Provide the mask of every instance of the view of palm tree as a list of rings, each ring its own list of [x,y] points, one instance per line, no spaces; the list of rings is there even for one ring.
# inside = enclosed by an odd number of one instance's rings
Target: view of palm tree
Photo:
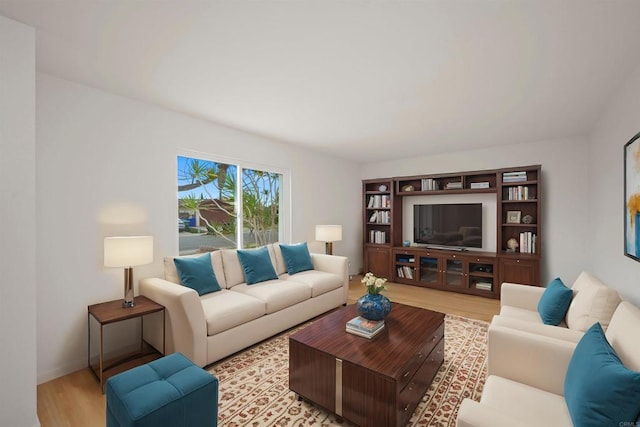
[[[244,168],[234,165],[187,157],[178,156],[178,175],[177,179],[178,197],[178,206],[179,248],[181,254],[208,251],[221,248],[237,248],[240,241],[242,247],[254,247],[277,241],[279,234],[279,209],[282,174]],[[239,220],[242,225],[241,232],[238,228]],[[242,183],[238,187],[238,179]]]

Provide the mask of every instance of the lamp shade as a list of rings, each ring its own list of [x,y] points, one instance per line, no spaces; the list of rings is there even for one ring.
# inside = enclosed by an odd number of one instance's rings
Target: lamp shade
[[[123,237],[106,237],[104,240],[104,267],[129,267],[147,264],[153,262],[153,236],[125,236]]]
[[[315,234],[316,240],[326,242],[342,241],[342,225],[316,225],[316,229]]]

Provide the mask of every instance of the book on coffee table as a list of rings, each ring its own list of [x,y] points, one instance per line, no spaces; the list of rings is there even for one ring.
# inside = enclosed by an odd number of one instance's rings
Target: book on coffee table
[[[381,327],[372,332],[366,332],[359,329],[356,329],[351,327],[347,325],[346,328],[346,332],[355,335],[369,339],[373,338],[375,336],[384,330],[384,325]]]
[[[384,320],[376,321],[369,320],[358,316],[348,321],[346,325],[346,331],[366,338],[370,338],[374,336],[381,331],[384,327]]]
[[[368,333],[371,333],[383,327],[384,325],[384,320],[375,321],[366,319],[360,316],[358,316],[346,322],[348,327]]]

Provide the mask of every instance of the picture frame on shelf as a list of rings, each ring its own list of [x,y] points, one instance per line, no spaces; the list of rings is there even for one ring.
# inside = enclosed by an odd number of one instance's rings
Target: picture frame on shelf
[[[508,224],[519,224],[521,219],[521,211],[507,211],[506,222]]]
[[[624,146],[624,255],[640,262],[640,155],[640,131],[628,141]]]

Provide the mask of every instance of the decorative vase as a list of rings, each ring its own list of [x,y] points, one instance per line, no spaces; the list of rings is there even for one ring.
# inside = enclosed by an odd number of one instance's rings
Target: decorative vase
[[[382,320],[388,315],[391,310],[391,303],[389,299],[383,295],[379,294],[375,294],[375,295],[367,293],[358,299],[356,303],[356,309],[360,316],[366,319],[375,321]]]

